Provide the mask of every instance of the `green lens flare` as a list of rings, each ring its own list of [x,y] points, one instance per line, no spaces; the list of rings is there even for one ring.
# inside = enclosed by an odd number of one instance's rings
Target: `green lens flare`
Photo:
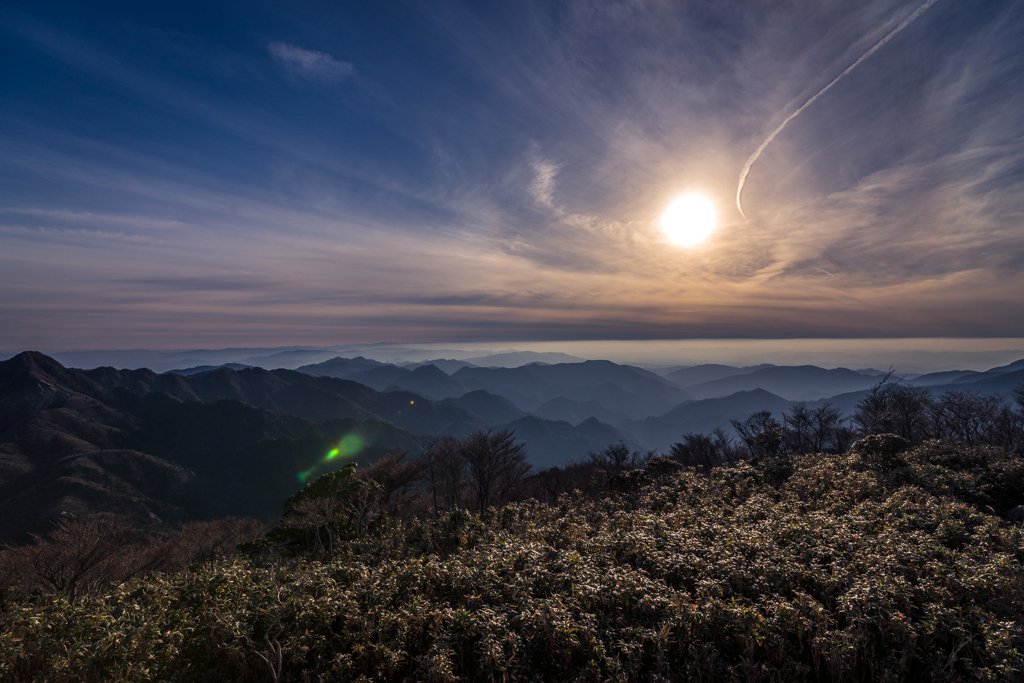
[[[363,449],[364,445],[362,438],[354,434],[349,434],[344,437],[339,444],[337,449],[340,454],[346,457],[352,456],[357,454]]]
[[[304,484],[317,470],[322,465],[331,462],[340,456],[345,458],[357,455],[364,448],[365,444],[362,438],[355,434],[348,434],[339,441],[337,446],[329,451],[318,464],[311,468],[297,474],[297,479]]]

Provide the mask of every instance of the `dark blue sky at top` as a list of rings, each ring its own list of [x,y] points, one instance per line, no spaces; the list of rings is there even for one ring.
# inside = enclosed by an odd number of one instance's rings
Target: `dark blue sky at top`
[[[745,222],[733,203],[739,169],[770,131],[921,4],[915,1],[637,2],[227,3],[5,3],[0,14],[0,319],[3,348],[430,340],[834,336],[1024,336],[1024,191],[1024,2],[941,0],[793,121],[756,162],[744,189]],[[675,195],[698,191],[716,204],[720,228],[702,248],[683,251],[664,242],[657,219]]]

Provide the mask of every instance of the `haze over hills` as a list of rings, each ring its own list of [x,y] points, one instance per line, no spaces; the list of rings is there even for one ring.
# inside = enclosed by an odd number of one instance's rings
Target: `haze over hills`
[[[447,359],[433,359],[409,364],[402,366],[407,369],[412,370],[427,365],[433,365],[450,375],[464,367],[478,367],[471,363],[463,360]]]
[[[498,367],[515,368],[534,363],[549,364],[580,363],[587,359],[559,352],[548,352],[518,351],[512,350],[503,352],[473,357],[465,359],[467,363],[479,367]]]
[[[763,389],[789,400],[814,400],[840,393],[869,388],[880,380],[877,376],[861,374],[844,368],[826,369],[808,365],[807,366],[769,367],[728,376],[715,380],[689,386],[687,390],[696,398],[713,398],[727,396],[736,392]]]
[[[775,367],[770,364],[764,364],[745,367],[737,367],[719,364],[705,364],[682,368],[667,373],[663,376],[683,388],[707,382],[711,382],[733,376],[747,374],[769,367]]]
[[[578,401],[598,400],[606,409],[636,417],[662,412],[691,396],[666,380],[648,371],[605,361],[586,361],[579,363],[566,363],[544,366],[534,364],[515,368],[462,368],[451,377],[471,389],[482,389],[508,398],[523,410],[532,411],[553,398],[562,397]]]
[[[222,368],[234,370],[239,370],[246,369],[253,366],[237,363],[225,363],[217,366],[209,365],[202,365],[189,368],[175,369],[167,371],[161,374],[174,374],[186,376],[203,373]]]
[[[399,450],[421,453],[434,437],[449,434],[459,437],[481,428],[513,429],[536,469],[567,463],[620,440],[635,449],[665,451],[686,432],[733,431],[729,422],[766,409],[779,418],[802,397],[823,396],[805,403],[812,408],[829,402],[847,416],[884,374],[807,366],[698,366],[669,372],[680,381],[704,380],[685,389],[647,370],[605,361],[527,365],[515,368],[491,368],[460,365],[450,375],[429,362],[406,368],[361,357],[332,359],[296,370],[249,367],[194,367],[160,375],[150,370],[70,369],[42,354],[27,352],[0,363],[0,515],[17,534],[62,511],[117,510],[155,523],[222,514],[274,515],[281,499],[300,485],[295,474],[316,468],[331,445],[346,435],[357,435],[364,445],[363,456]],[[924,386],[934,395],[957,390],[1004,397],[1024,383],[1024,360],[986,370],[945,372],[905,379],[888,378]]]
[[[518,439],[527,444],[532,462],[541,464],[538,469],[554,466],[560,466],[583,459],[580,455],[574,456],[569,454],[581,454],[584,458],[588,451],[600,452],[610,443],[622,442],[636,449],[643,447],[627,435],[612,426],[601,423],[593,418],[576,426],[564,421],[545,420],[532,415],[529,415],[501,426],[500,428],[514,431]]]
[[[458,406],[478,418],[486,424],[493,425],[502,424],[516,420],[528,414],[521,410],[506,398],[492,394],[483,390],[469,391],[458,398],[448,398],[441,402]]]
[[[606,408],[598,400],[579,401],[559,396],[546,402],[532,411],[533,415],[547,419],[564,421],[574,424],[578,424],[588,419],[597,419],[608,424],[617,424],[630,418],[625,414],[611,411]]]
[[[793,406],[793,402],[761,389],[741,391],[726,397],[697,400],[685,402],[658,416],[650,416],[642,420],[630,420],[618,424],[620,429],[642,442],[647,447],[665,451],[684,434],[692,432],[708,433],[717,428],[721,428],[729,434],[734,434],[730,421],[744,419],[755,412],[767,410],[778,417]]]
[[[278,513],[281,499],[301,486],[296,474],[317,466],[332,441],[355,433],[365,445],[363,457],[378,456],[389,450],[422,450],[418,439],[382,419],[340,419],[317,424],[295,416],[264,410],[236,400],[193,401],[185,402],[163,391],[152,390],[156,385],[182,393],[191,388],[176,381],[183,379],[141,372],[95,371],[90,373],[66,368],[42,354],[24,353],[0,364],[0,521],[0,539],[9,540],[42,527],[60,513],[119,512],[147,525],[235,514],[265,517]]]
[[[434,365],[426,364],[411,370],[394,365],[385,365],[349,375],[347,378],[385,392],[393,388],[408,390],[434,400],[439,400],[461,396],[469,391],[467,387]]]
[[[0,364],[0,519],[4,520],[0,538],[13,538],[37,529],[62,512],[118,511],[150,526],[222,515],[275,516],[282,500],[300,486],[299,473],[317,471],[330,447],[343,438],[359,437],[358,456],[366,458],[399,451],[421,452],[433,436],[448,434],[461,436],[486,426],[519,430],[536,467],[586,457],[586,451],[605,447],[604,438],[629,440],[613,427],[592,421],[580,428],[527,416],[507,399],[478,390],[445,402],[435,402],[404,390],[380,392],[357,382],[284,370],[222,368],[186,375],[100,368],[85,371],[66,368],[45,355],[28,351]],[[445,374],[431,365],[418,369],[435,376]]]

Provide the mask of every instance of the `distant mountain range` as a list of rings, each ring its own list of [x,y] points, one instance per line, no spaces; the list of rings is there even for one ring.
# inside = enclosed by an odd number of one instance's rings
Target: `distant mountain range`
[[[269,517],[277,514],[281,501],[301,485],[297,474],[321,471],[324,454],[344,436],[359,437],[361,459],[403,449],[420,454],[437,435],[462,436],[481,428],[513,429],[537,469],[577,460],[620,440],[632,448],[665,451],[687,432],[708,432],[765,409],[779,417],[800,400],[812,407],[828,402],[849,416],[871,387],[887,377],[882,371],[763,365],[744,367],[709,365],[673,369],[663,377],[641,368],[604,361],[532,363],[518,367],[483,367],[456,359],[403,366],[362,358],[331,357],[293,370],[252,367],[231,360],[220,365],[188,365],[160,374],[150,370],[70,369],[42,354],[28,351],[0,363],[0,541],[34,530],[60,513],[117,510],[154,524],[229,514]],[[967,391],[1006,396],[1024,383],[1023,360],[983,372],[955,371],[888,379],[926,387],[930,392]],[[287,359],[306,358],[305,349],[291,349]]]
[[[279,513],[281,502],[302,485],[298,474],[323,471],[323,456],[344,437],[359,437],[358,458],[366,460],[394,451],[422,452],[434,435],[461,435],[488,426],[515,430],[537,466],[586,457],[586,452],[608,445],[603,439],[629,439],[615,428],[592,421],[581,427],[529,417],[508,400],[484,391],[471,391],[440,403],[405,390],[381,392],[358,382],[285,370],[219,368],[187,374],[101,368],[86,371],[67,368],[43,354],[26,352],[0,363],[0,541],[21,538],[29,531],[38,531],[62,512],[118,511],[152,525],[233,514],[269,518]],[[445,374],[431,365],[405,373],[433,377]]]
[[[93,370],[87,372],[65,368],[47,356],[29,352],[0,363],[0,541],[21,538],[27,531],[40,531],[60,513],[84,514],[100,510],[124,513],[144,524],[160,525],[189,519],[230,515],[270,517],[279,513],[281,500],[302,485],[296,475],[316,468],[333,442],[355,434],[365,446],[359,455],[367,459],[395,450],[422,450],[422,442],[409,433],[360,409],[361,415],[316,423],[296,416],[262,409],[237,400],[182,401],[178,396],[197,393],[185,378],[142,371]]]

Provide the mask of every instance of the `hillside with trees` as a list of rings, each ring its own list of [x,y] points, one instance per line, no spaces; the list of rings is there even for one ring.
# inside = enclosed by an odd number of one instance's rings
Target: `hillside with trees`
[[[416,504],[408,486],[423,465],[392,458],[371,473],[351,466],[317,480],[284,504],[284,514],[264,540],[253,543],[249,529],[238,530],[239,553],[208,542],[183,569],[184,539],[129,541],[138,564],[114,572],[113,551],[131,535],[119,527],[96,530],[96,522],[71,522],[55,535],[3,553],[6,593],[0,615],[0,670],[6,681],[291,680],[714,680],[845,681],[1020,680],[1024,667],[1024,541],[1019,521],[1024,494],[1024,463],[999,449],[929,441],[915,447],[894,434],[864,437],[843,454],[780,454],[713,468],[688,468],[669,458],[655,458],[638,468],[631,452],[595,457],[589,485],[548,504],[531,499],[470,513],[453,500],[410,515]],[[500,434],[443,445],[433,461],[436,493],[438,471],[464,466],[469,503],[498,502],[507,465],[519,460]],[[95,538],[97,569],[71,592],[42,567],[69,566],[69,539]],[[469,471],[479,454],[491,450],[493,478]]]
[[[592,418],[576,426],[525,415],[512,422],[536,444],[591,446],[587,456],[537,468],[516,431],[487,426],[428,438],[407,433],[358,403],[359,417],[318,422],[252,404],[311,406],[309,396],[363,396],[365,405],[388,406],[408,395],[297,373],[222,369],[174,377],[138,371],[72,371],[44,356],[24,354],[2,364],[4,521],[36,532],[0,549],[0,677],[10,681],[603,680],[850,681],[1021,680],[1024,664],[1024,386],[1004,396],[877,378],[847,417],[829,402],[787,402],[728,421],[730,430],[686,431],[661,454]],[[462,402],[499,415],[514,414],[515,404],[484,389]],[[721,415],[721,398],[683,403],[670,415]],[[424,406],[420,416],[468,415],[455,399]],[[757,389],[740,397],[756,408]]]

